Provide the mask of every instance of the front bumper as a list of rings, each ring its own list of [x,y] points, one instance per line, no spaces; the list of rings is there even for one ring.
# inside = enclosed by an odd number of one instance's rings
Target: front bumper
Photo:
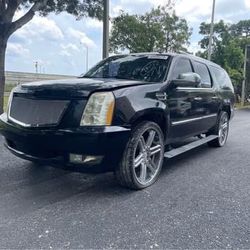
[[[71,165],[69,157],[70,154],[74,154],[90,156],[97,156],[104,157],[100,165],[103,171],[108,171],[113,169],[116,167],[120,160],[127,143],[130,136],[130,129],[118,126],[96,127],[82,127],[71,129],[57,129],[25,128],[8,121],[6,113],[0,116],[0,133],[5,137],[6,143],[6,147],[14,154],[24,159],[51,163],[62,163],[66,165]]]

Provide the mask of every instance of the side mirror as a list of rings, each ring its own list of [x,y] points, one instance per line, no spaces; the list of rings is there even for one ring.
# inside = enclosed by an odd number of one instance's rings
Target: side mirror
[[[177,79],[171,81],[171,84],[175,87],[197,87],[199,86],[201,82],[201,78],[199,74],[191,72],[189,73],[184,73],[179,75]]]

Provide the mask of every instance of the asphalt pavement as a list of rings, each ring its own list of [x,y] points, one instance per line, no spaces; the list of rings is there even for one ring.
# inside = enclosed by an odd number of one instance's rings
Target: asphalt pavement
[[[171,160],[166,161],[159,181],[149,188],[142,191],[133,191],[122,188],[117,184],[112,173],[97,175],[90,175],[76,172],[72,172],[48,166],[36,166],[31,163],[19,159],[9,153],[3,146],[3,139],[0,137],[0,248],[51,249],[57,248],[126,249],[130,248],[151,249],[173,248],[184,249],[233,248],[250,249],[250,110],[241,110],[236,112],[235,118],[232,122],[228,142],[224,148],[211,148],[204,146]]]

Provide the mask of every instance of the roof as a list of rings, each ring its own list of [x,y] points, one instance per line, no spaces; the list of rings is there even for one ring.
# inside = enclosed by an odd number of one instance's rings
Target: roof
[[[170,56],[174,57],[179,56],[185,57],[190,59],[202,62],[208,65],[213,66],[219,68],[221,68],[221,66],[213,62],[197,56],[195,56],[191,54],[184,52],[177,53],[175,52],[160,53],[158,52],[145,52],[141,53],[131,53],[131,55],[162,55]]]

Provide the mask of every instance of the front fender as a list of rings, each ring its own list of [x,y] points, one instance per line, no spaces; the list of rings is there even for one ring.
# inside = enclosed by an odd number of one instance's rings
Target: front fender
[[[116,104],[115,113],[113,121],[114,125],[125,126],[129,127],[133,124],[140,119],[146,118],[151,116],[158,117],[162,118],[167,125],[169,121],[169,114],[167,106],[165,102],[157,99],[156,93],[160,91],[162,84],[154,84],[147,86],[139,86],[118,91],[114,92],[116,99]]]

